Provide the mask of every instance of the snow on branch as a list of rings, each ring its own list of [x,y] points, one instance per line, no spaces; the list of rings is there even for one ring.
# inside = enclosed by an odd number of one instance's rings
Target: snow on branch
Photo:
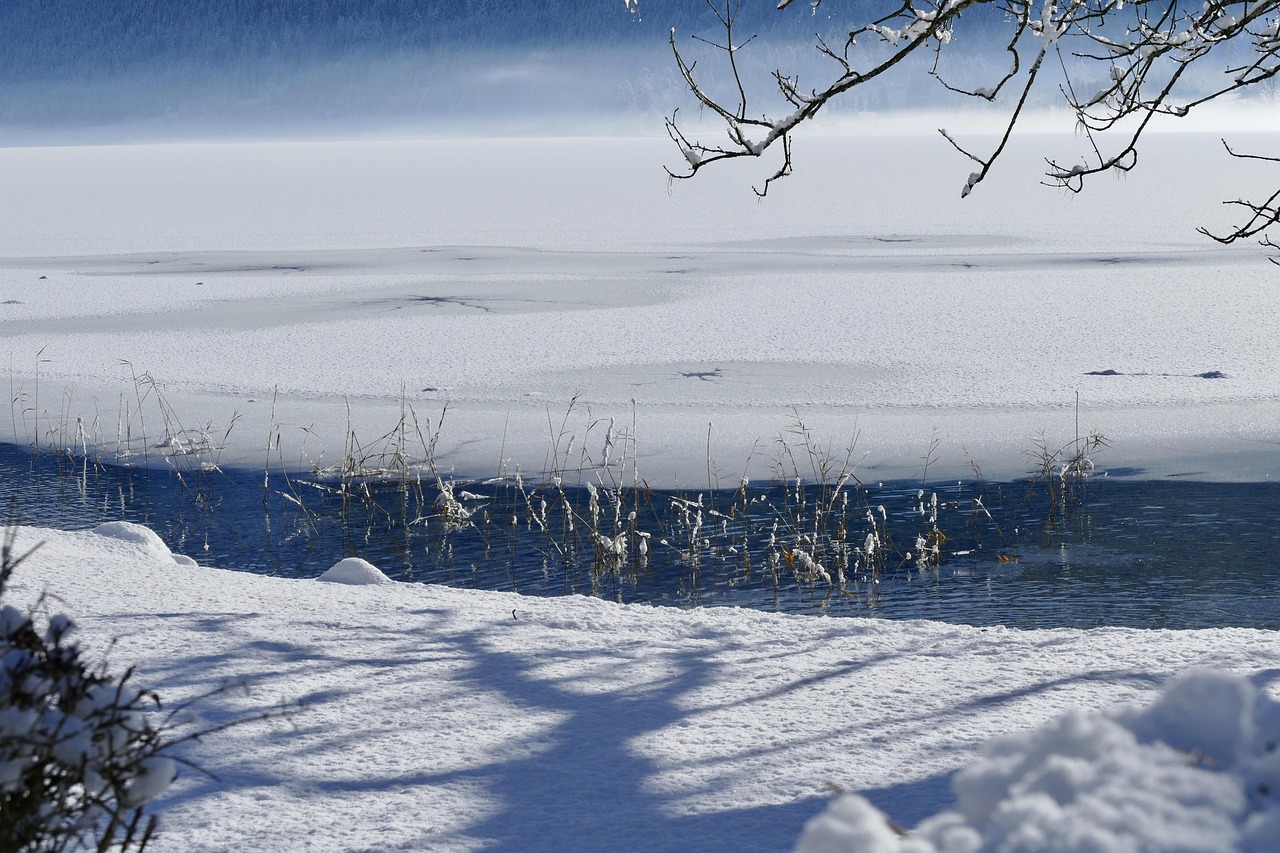
[[[816,34],[813,48],[830,69],[823,86],[802,89],[797,74],[775,69],[769,86],[748,86],[738,60],[739,51],[750,46],[755,36],[742,37],[737,26],[742,0],[706,0],[722,30],[716,39],[694,36],[695,48],[682,47],[673,28],[669,41],[680,73],[703,114],[711,114],[724,128],[720,139],[690,132],[677,109],[666,121],[667,132],[680,152],[684,163],[667,171],[673,179],[689,179],[711,163],[779,151],[780,163],[756,192],[763,197],[773,182],[793,172],[791,135],[832,101],[901,67],[913,56],[931,57],[927,72],[948,92],[1007,106],[997,144],[981,152],[966,147],[944,129],[944,138],[977,165],[960,190],[963,197],[983,181],[1000,157],[1032,97],[1050,75],[1086,140],[1087,154],[1076,163],[1047,159],[1046,183],[1077,193],[1095,173],[1131,170],[1138,162],[1139,142],[1156,117],[1182,117],[1198,106],[1270,80],[1280,72],[1280,0],[910,0],[852,5],[847,35],[836,41]],[[974,31],[957,27],[965,16],[971,17],[981,8],[996,20],[996,39],[1008,63],[977,85],[958,85],[944,72],[945,60],[972,46]],[[1225,242],[1258,234],[1277,221],[1279,193],[1260,204],[1236,201],[1253,215],[1245,225],[1227,235],[1210,235]],[[705,71],[692,56],[695,50],[717,62]],[[776,9],[786,14],[792,0],[781,0]],[[822,0],[807,4],[814,13]]]

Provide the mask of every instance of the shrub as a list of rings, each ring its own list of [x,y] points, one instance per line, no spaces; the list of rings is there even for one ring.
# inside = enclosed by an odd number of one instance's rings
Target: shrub
[[[146,805],[168,788],[176,774],[166,720],[156,724],[159,696],[131,686],[132,668],[117,677],[108,672],[105,663],[89,663],[73,637],[74,623],[62,614],[39,617],[40,606],[26,612],[3,601],[13,571],[30,553],[15,555],[13,529],[8,530],[0,550],[0,851],[59,851],[77,849],[104,851],[143,851],[156,829],[156,817],[145,812]]]

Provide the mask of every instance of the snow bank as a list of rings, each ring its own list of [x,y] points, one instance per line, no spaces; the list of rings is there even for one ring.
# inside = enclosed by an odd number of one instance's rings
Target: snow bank
[[[353,585],[385,584],[394,582],[374,565],[360,558],[351,557],[341,560],[316,579],[320,581]]]
[[[813,817],[831,807],[806,837],[806,850],[913,851],[1075,849],[1110,851],[1124,830],[1154,851],[1173,835],[1184,850],[1219,850],[1276,837],[1277,816],[1267,799],[1280,785],[1273,752],[1280,711],[1258,691],[1277,689],[1276,632],[1238,629],[1175,631],[1118,629],[1022,631],[919,621],[791,616],[725,608],[683,609],[620,605],[584,596],[541,598],[410,583],[363,586],[261,576],[209,567],[178,571],[146,529],[112,525],[102,533],[17,528],[19,554],[43,542],[13,575],[4,603],[29,608],[51,593],[76,624],[85,650],[108,652],[112,667],[136,666],[136,683],[209,725],[251,721],[181,745],[175,755],[181,776],[156,806],[162,827],[149,849],[162,853],[222,850],[578,851],[790,850]],[[1193,669],[1227,670],[1253,677],[1193,676],[1160,697],[1160,688]],[[908,847],[874,811],[921,829]],[[298,709],[289,720],[254,718],[283,704]],[[830,803],[830,785],[863,795]],[[1028,732],[985,747],[994,732]]]
[[[1140,850],[1183,851],[1276,851],[1280,843],[1280,706],[1244,678],[1220,672],[1198,671],[1177,679],[1156,701],[1144,709],[1092,714],[1074,710],[1031,732],[999,738],[988,744],[979,759],[958,773],[953,782],[957,806],[923,821],[914,833],[899,835],[885,816],[859,796],[844,796],[808,824],[797,853],[978,853],[984,851],[1088,851],[1105,853]]]

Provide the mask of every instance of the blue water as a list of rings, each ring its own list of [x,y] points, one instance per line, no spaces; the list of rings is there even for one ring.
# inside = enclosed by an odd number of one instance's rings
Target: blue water
[[[903,557],[929,522],[920,512],[919,484],[895,483],[846,492],[812,541],[796,543],[790,523],[801,501],[811,522],[815,503],[832,497],[811,486],[800,493],[781,485],[717,493],[627,492],[619,527],[603,494],[601,524],[609,534],[630,529],[626,559],[603,557],[589,534],[590,497],[585,489],[518,489],[511,483],[465,485],[470,524],[450,524],[432,485],[365,484],[358,498],[340,495],[335,484],[273,474],[264,489],[263,472],[171,473],[100,465],[0,446],[0,493],[20,523],[80,530],[108,520],[131,520],[154,528],[174,550],[215,566],[277,576],[314,577],[344,556],[363,556],[395,579],[548,596],[575,594],[677,607],[736,606],[793,613],[932,619],[980,626],[1041,627],[1248,627],[1280,629],[1280,486],[1273,484],[1212,484],[1174,480],[1141,482],[1096,476],[1064,507],[1036,483],[931,483],[925,497],[938,494],[938,529],[946,536],[939,566],[922,568]],[[798,575],[794,548],[826,550],[824,565],[833,576],[838,539],[860,546],[871,529],[866,512],[882,520],[880,552],[892,555],[873,569],[849,570],[840,584]],[[638,559],[639,532],[650,533],[648,559]],[[703,520],[695,538],[691,527],[700,510]]]

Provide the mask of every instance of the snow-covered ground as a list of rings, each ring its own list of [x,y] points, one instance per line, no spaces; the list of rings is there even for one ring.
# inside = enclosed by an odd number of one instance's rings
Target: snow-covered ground
[[[222,461],[259,465],[269,436],[279,432],[277,459],[304,466],[341,457],[348,426],[365,442],[393,427],[406,401],[424,421],[450,406],[437,454],[445,469],[488,477],[504,464],[537,473],[576,393],[566,435],[582,436],[593,418],[635,428],[643,478],[654,484],[705,484],[707,448],[732,486],[759,442],[753,474],[767,470],[768,443],[800,415],[821,439],[841,444],[857,432],[862,471],[881,478],[915,475],[935,433],[941,440],[935,474],[968,473],[970,458],[997,478],[1021,474],[1032,439],[1043,430],[1049,443],[1073,439],[1078,392],[1081,428],[1100,431],[1115,443],[1106,463],[1147,473],[1252,480],[1276,475],[1280,409],[1273,365],[1280,363],[1280,300],[1264,250],[1254,245],[1220,247],[1194,231],[1231,221],[1220,201],[1258,193],[1272,176],[1262,164],[1230,159],[1212,128],[1151,136],[1138,170],[1073,196],[1038,185],[1043,156],[1076,150],[1070,134],[1019,135],[996,176],[966,201],[958,198],[967,164],[938,137],[903,121],[861,136],[822,135],[797,142],[798,172],[757,204],[748,187],[761,171],[729,168],[669,187],[659,165],[676,153],[658,140],[615,138],[244,143],[0,149],[1,323],[15,415],[0,420],[6,438],[96,442],[110,456],[123,436],[157,443],[165,427],[153,403],[167,401],[170,419],[222,438],[235,420]],[[1275,133],[1239,131],[1231,139],[1239,150],[1272,151]]]
[[[191,763],[158,808],[165,824],[156,851],[274,850],[788,851],[838,789],[858,791],[901,824],[911,825],[953,804],[951,778],[990,738],[1032,730],[1064,714],[1148,703],[1173,678],[1199,666],[1234,671],[1275,695],[1280,644],[1274,632],[1237,629],[1170,631],[1119,629],[1021,631],[920,622],[800,617],[723,609],[689,611],[613,604],[582,597],[547,599],[396,583],[355,585],[263,577],[176,563],[163,547],[117,525],[100,533],[20,529],[18,550],[45,543],[14,575],[13,603],[30,602],[47,589],[77,622],[91,659],[108,646],[117,671],[137,662],[137,678],[171,704],[242,679],[248,689],[230,688],[195,705],[207,726],[285,705],[300,706],[290,718],[249,723],[182,748]],[[1126,722],[1146,742],[1160,736],[1188,752],[1138,744],[1116,724],[1074,716],[968,770],[963,788],[969,810],[1009,800],[993,825],[1026,823],[1021,850],[1047,849],[1034,832],[1078,844],[1070,850],[1234,850],[1236,829],[1267,815],[1277,829],[1266,797],[1213,767],[1237,762],[1255,783],[1275,781],[1274,762],[1242,760],[1280,730],[1275,714],[1254,713],[1248,684],[1187,690],[1161,710]],[[851,807],[842,805],[824,827],[839,836]],[[1141,848],[1114,841],[1126,833],[1157,840]],[[853,844],[846,851],[892,848]]]
[[[729,168],[669,188],[657,164],[672,154],[660,141],[614,138],[302,142],[0,149],[0,325],[14,403],[0,436],[104,453],[164,444],[165,430],[206,430],[231,464],[336,462],[351,430],[367,445],[411,407],[431,424],[449,404],[436,461],[463,474],[540,470],[566,438],[604,442],[605,420],[634,433],[639,478],[656,485],[706,483],[708,457],[731,485],[799,415],[820,439],[839,444],[856,432],[863,475],[914,476],[935,435],[937,477],[980,465],[989,477],[1017,475],[1036,433],[1066,443],[1079,425],[1113,441],[1104,462],[1142,474],[1257,480],[1280,474],[1280,292],[1263,249],[1217,246],[1194,232],[1231,220],[1219,203],[1268,188],[1265,164],[1227,159],[1214,128],[1151,137],[1138,171],[1070,197],[1036,185],[1043,156],[1080,142],[1067,135],[1020,135],[994,178],[961,202],[967,163],[936,137],[895,126],[854,138],[835,134],[796,142],[798,172],[757,205],[747,185],[762,174]],[[19,544],[46,543],[14,577],[19,602],[48,590],[80,624],[86,644],[102,649],[173,703],[244,678],[250,691],[226,690],[199,703],[209,725],[285,704],[302,706],[290,719],[249,723],[183,749],[189,768],[163,804],[158,850],[785,850],[838,789],[856,791],[908,826],[951,804],[950,779],[994,735],[1032,731],[1072,708],[1092,711],[1153,700],[1164,683],[1198,666],[1234,671],[1274,694],[1280,645],[1273,631],[989,630],[938,623],[792,617],[722,609],[683,611],[398,584],[348,585],[270,578],[176,563],[162,549],[103,534],[22,529]],[[1013,778],[1009,756],[1126,743],[1111,784],[1188,786],[1169,751],[1147,754],[1125,740],[1144,718],[1064,723],[998,751],[976,778]],[[1096,753],[1021,783],[1004,818],[1081,820],[1030,795],[1079,792]],[[1259,813],[1240,787],[1211,796],[1214,819],[1238,830]],[[1224,757],[1183,743],[1192,770],[1252,768],[1239,749]],[[806,843],[851,830],[869,812],[847,799]],[[1231,140],[1241,150],[1273,152],[1278,134],[1244,129]],[[988,801],[998,783],[965,789]]]

